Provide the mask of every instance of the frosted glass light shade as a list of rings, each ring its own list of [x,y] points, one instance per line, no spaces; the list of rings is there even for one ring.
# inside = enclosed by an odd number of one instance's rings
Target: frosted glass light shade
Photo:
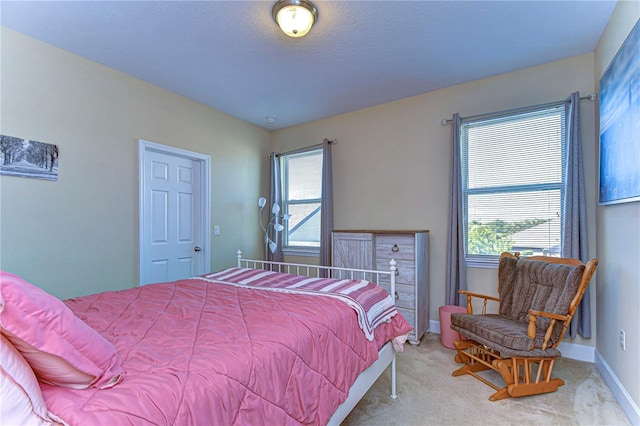
[[[269,245],[270,251],[274,254],[277,248],[277,244],[275,242],[271,241],[270,240]]]
[[[303,0],[279,0],[274,6],[272,12],[274,18],[284,33],[291,37],[301,37],[307,34],[317,19],[317,10],[313,4],[309,1]]]

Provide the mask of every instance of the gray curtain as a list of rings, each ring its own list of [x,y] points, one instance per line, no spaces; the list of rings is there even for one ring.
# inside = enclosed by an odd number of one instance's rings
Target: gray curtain
[[[332,174],[332,163],[331,146],[332,142],[324,138],[323,146],[322,190],[321,220],[320,239],[320,266],[329,266],[331,263],[331,234],[333,230],[333,197]]]
[[[578,92],[573,92],[565,103],[566,139],[565,192],[562,210],[562,242],[561,253],[562,257],[576,258],[586,263],[588,259],[585,188],[582,149],[582,142],[580,126],[580,98]],[[569,332],[572,338],[579,334],[586,339],[591,337],[590,291],[588,287],[570,325]]]
[[[446,282],[445,304],[449,305],[466,306],[466,298],[462,297],[458,294],[458,290],[467,290],[465,253],[464,248],[463,215],[461,171],[460,150],[460,117],[457,112],[453,117],[452,136],[451,176],[450,185],[449,218],[447,246],[447,259]]]
[[[270,158],[271,160],[271,175],[270,198],[270,203],[268,204],[270,217],[274,222],[274,224],[281,223],[281,213],[274,216],[272,209],[274,204],[276,204],[282,208],[281,180],[280,167],[280,160],[278,155],[273,151]],[[283,241],[282,232],[276,232],[272,226],[270,232],[270,237],[278,246],[273,254],[267,247],[267,260],[282,262],[284,258],[282,248]]]

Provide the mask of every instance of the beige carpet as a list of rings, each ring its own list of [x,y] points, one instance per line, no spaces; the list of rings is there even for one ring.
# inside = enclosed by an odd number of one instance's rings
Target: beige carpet
[[[406,346],[405,352],[397,356],[398,379],[397,384],[398,399],[389,399],[390,381],[389,371],[384,373],[345,420],[344,425],[631,425],[596,368],[594,364],[567,359],[560,359],[554,368],[554,377],[564,378],[565,384],[555,393],[491,402],[487,398],[495,391],[471,376],[452,377],[451,372],[458,366],[453,359],[455,351],[442,346],[438,334],[428,334],[418,346]],[[493,376],[494,371],[481,373],[495,383],[500,381],[500,376]]]

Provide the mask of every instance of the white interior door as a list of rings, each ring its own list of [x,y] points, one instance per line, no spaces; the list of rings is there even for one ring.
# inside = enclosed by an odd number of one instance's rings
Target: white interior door
[[[140,264],[140,284],[173,281],[209,272],[210,257],[208,232],[210,215],[208,182],[210,157],[140,140]]]

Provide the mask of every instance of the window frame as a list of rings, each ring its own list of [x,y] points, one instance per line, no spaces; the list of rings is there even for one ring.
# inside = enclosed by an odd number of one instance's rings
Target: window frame
[[[289,175],[287,159],[293,157],[298,157],[314,155],[319,155],[323,161],[323,149],[316,147],[311,147],[287,153],[280,154],[281,194],[282,214],[289,214],[289,205],[316,204],[320,204],[320,211],[316,214],[321,214],[322,202],[322,179],[320,179],[320,198],[295,200],[292,202],[289,198]],[[317,257],[320,253],[320,246],[303,246],[289,245],[289,223],[283,223],[284,227],[282,238],[282,250],[285,255],[298,256],[310,256]]]
[[[565,183],[566,151],[567,147],[566,134],[564,130],[566,117],[566,107],[564,103],[559,103],[548,104],[532,107],[466,118],[461,119],[459,133],[460,147],[460,164],[463,218],[464,254],[467,266],[477,268],[497,268],[499,261],[499,254],[494,255],[472,254],[468,253],[469,237],[469,221],[468,212],[469,196],[491,194],[495,195],[542,191],[560,191],[560,212],[561,218],[565,192]],[[486,121],[511,117],[515,119],[523,114],[537,112],[552,111],[557,109],[562,113],[561,136],[561,178],[560,182],[530,183],[519,185],[510,185],[475,188],[469,188],[469,148],[468,139],[463,136],[465,125]],[[562,232],[560,238],[562,245]]]

